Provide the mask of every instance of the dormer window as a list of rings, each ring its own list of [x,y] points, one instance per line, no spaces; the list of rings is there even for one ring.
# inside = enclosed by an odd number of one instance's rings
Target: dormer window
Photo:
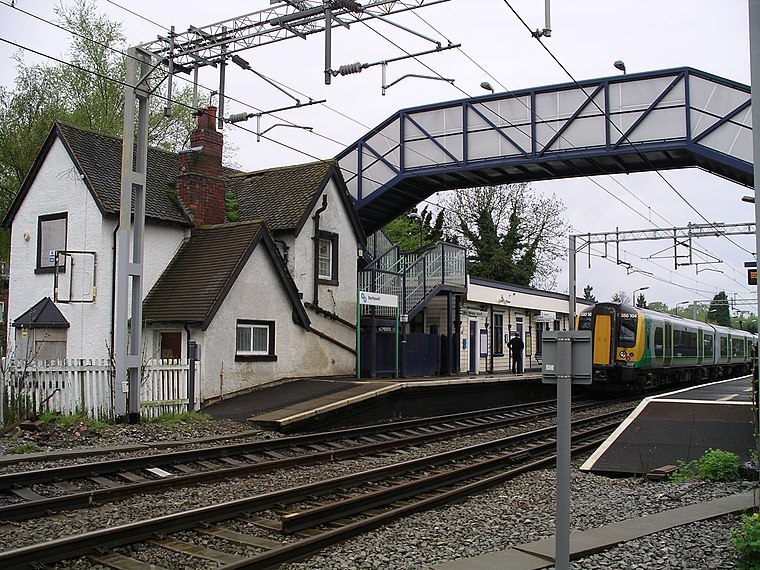
[[[67,222],[68,214],[65,212],[39,216],[38,221],[37,244],[37,260],[35,273],[53,273],[55,269],[56,253],[60,251],[65,251],[67,244]],[[62,256],[58,256],[59,272],[65,271],[65,260]]]

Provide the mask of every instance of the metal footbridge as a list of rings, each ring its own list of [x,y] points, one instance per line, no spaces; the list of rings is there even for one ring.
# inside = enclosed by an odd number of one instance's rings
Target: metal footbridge
[[[482,96],[400,110],[336,157],[367,233],[371,233],[433,193],[444,190],[498,184],[692,167],[698,167],[746,186],[753,187],[751,103],[750,87],[688,67],[626,75]]]

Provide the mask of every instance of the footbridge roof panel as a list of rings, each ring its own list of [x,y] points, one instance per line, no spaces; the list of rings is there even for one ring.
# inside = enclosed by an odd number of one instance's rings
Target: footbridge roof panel
[[[437,191],[505,183],[697,167],[747,186],[753,186],[751,103],[750,86],[686,67],[583,81],[469,98],[400,110],[336,157],[367,232],[373,231]]]

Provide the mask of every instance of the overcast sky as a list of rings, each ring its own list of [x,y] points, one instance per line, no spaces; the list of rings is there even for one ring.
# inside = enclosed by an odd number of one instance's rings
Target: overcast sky
[[[497,92],[570,82],[568,75],[527,31],[517,15],[532,29],[544,27],[544,1],[531,0],[452,0],[392,18],[397,22],[441,43],[461,43],[463,47],[388,66],[388,83],[408,73],[455,78],[454,84],[408,77],[381,94],[381,67],[371,67],[360,74],[334,78],[331,86],[324,86],[324,34],[257,47],[241,54],[253,68],[287,86],[301,101],[327,99],[327,104],[293,110],[262,118],[262,131],[283,120],[314,128],[313,132],[277,126],[266,134],[277,142],[255,140],[256,121],[225,127],[225,143],[238,149],[235,160],[239,167],[250,170],[332,157],[398,110],[419,105],[485,94],[479,83],[489,81]],[[541,40],[576,81],[620,74],[611,64],[620,58],[630,72],[689,66],[749,85],[748,0],[683,0],[620,2],[605,0],[556,0],[551,3],[552,37]],[[623,258],[640,271],[630,274],[610,261],[592,257],[590,270],[585,255],[578,258],[578,290],[591,283],[597,298],[603,301],[621,289],[630,296],[635,288],[648,287],[647,300],[661,300],[672,306],[682,301],[710,299],[720,290],[740,299],[755,299],[755,288],[748,286],[743,264],[755,250],[754,236],[701,240],[698,246],[724,262],[716,265],[674,269],[673,259],[647,259],[670,245],[665,242],[641,242],[623,245]],[[567,215],[575,233],[666,227],[705,222],[657,174],[647,173],[534,183],[536,191],[555,193],[567,206]],[[123,0],[116,3],[96,0],[97,9],[122,23],[130,46],[150,41],[171,26],[182,32],[190,25],[200,27],[269,7],[269,0],[215,2]],[[433,43],[380,21],[370,25],[356,24],[333,31],[333,68],[356,62],[374,63],[403,54],[431,49]],[[710,222],[740,223],[754,220],[754,209],[739,199],[751,190],[698,170],[664,171],[664,178]],[[0,38],[66,60],[67,34],[10,6],[11,0],[0,0]],[[227,66],[227,95],[236,100],[227,102],[226,114],[280,108],[294,101],[250,72]],[[18,49],[0,41],[0,83],[12,88],[15,65],[11,57]],[[15,0],[16,7],[48,20],[54,19],[51,1]],[[567,292],[567,260],[558,263],[557,291]],[[215,90],[219,78],[210,67],[201,75],[201,84]],[[26,62],[46,61],[38,56],[25,53]],[[618,196],[635,210],[612,197]]]

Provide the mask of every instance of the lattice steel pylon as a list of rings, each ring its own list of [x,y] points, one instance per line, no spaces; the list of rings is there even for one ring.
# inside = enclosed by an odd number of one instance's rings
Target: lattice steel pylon
[[[219,126],[223,126],[225,69],[227,60],[238,52],[292,38],[305,38],[311,34],[325,32],[325,83],[330,84],[331,77],[343,74],[331,68],[330,32],[332,28],[371,19],[380,19],[413,34],[425,37],[384,18],[391,15],[441,3],[449,0],[370,0],[361,4],[352,0],[271,0],[270,8],[200,27],[191,27],[185,32],[175,33],[173,27],[170,35],[127,49],[119,228],[117,232],[115,323],[113,351],[115,359],[114,406],[117,419],[139,422],[139,394],[141,367],[143,275],[149,103],[150,96],[153,91],[151,76],[158,71],[167,78],[167,116],[171,115],[172,79],[174,74],[194,72],[194,82],[197,88],[197,72],[199,68],[209,66],[218,67],[220,79],[218,114]],[[450,45],[442,48],[439,43],[435,51],[457,47]],[[155,81],[156,87],[164,81]]]

